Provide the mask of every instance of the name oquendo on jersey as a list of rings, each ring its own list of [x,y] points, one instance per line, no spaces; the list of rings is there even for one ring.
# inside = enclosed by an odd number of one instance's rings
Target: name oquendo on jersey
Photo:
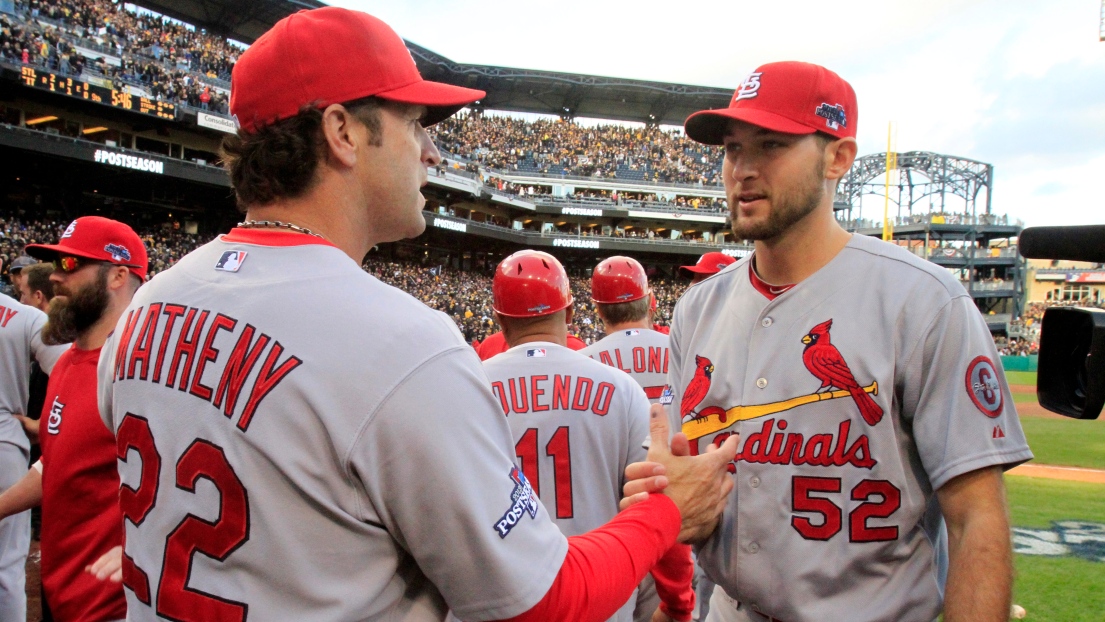
[[[772,301],[752,287],[748,259],[688,290],[676,307],[671,338],[671,396],[663,399],[675,426],[681,425],[696,452],[732,433],[741,434],[741,449],[731,468],[737,484],[717,532],[701,547],[698,562],[729,595],[754,609],[789,622],[812,620],[934,620],[942,606],[933,550],[941,519],[933,491],[958,475],[990,465],[1013,465],[1031,458],[991,337],[971,298],[946,270],[880,241],[857,234],[829,264]]]
[[[605,524],[617,514],[627,464],[645,460],[646,453],[639,440],[648,436],[649,405],[642,389],[627,375],[591,360],[565,347],[545,342],[534,342],[516,346],[484,362],[485,369],[515,441],[515,453],[520,467],[565,536],[580,535]],[[634,597],[611,619],[621,621],[632,620]]]
[[[629,374],[644,390],[650,402],[655,404],[659,399],[665,386],[669,367],[669,336],[651,329],[627,329],[614,332],[579,352],[608,366],[617,368]]]
[[[245,618],[264,620],[443,620],[449,604],[463,620],[503,619],[525,612],[546,594],[566,555],[568,545],[513,464],[509,429],[477,357],[448,318],[365,273],[340,250],[316,238],[288,232],[237,229],[195,251],[140,289],[105,347],[99,370],[101,412],[118,437],[127,562],[124,571],[130,620],[228,620]]]

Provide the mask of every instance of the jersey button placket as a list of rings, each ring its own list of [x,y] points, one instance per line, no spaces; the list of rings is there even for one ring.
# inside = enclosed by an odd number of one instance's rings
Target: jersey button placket
[[[756,380],[756,386],[760,389],[765,389],[768,385],[768,379],[761,377]]]

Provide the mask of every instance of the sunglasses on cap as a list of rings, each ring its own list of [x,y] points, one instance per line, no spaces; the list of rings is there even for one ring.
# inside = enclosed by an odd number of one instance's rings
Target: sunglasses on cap
[[[65,273],[72,273],[87,265],[107,263],[103,261],[73,256],[60,256],[52,262],[55,269]]]

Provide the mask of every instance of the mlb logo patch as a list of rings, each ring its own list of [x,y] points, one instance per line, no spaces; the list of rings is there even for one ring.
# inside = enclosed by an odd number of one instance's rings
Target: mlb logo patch
[[[659,404],[664,405],[670,405],[673,401],[674,395],[670,385],[664,387],[663,391],[659,399]]]
[[[234,250],[230,250],[223,253],[215,266],[216,270],[231,272],[238,272],[248,253],[246,251]]]
[[[630,329],[632,330],[628,330],[624,331],[625,336],[636,336],[640,334],[640,331],[637,329]]]
[[[527,349],[527,357],[533,358],[534,357],[547,357],[547,351],[545,348]]]

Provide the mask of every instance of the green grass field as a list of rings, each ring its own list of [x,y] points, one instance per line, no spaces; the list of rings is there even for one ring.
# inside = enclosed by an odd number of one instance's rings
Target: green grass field
[[[1017,576],[1014,588],[1014,602],[1024,607],[1028,613],[1026,619],[1035,622],[1101,622],[1105,616],[1105,563],[1074,557],[1051,557],[1017,554],[1015,560]],[[1105,485],[1010,476],[1006,479],[1012,522],[1015,527],[1044,529],[1052,527],[1052,521],[1077,520],[1105,523]],[[1105,546],[1105,542],[1097,542],[1098,554]]]
[[[1014,601],[1027,609],[1026,620],[1037,622],[1103,622],[1105,614],[1105,563],[1073,556],[1058,557],[1018,554],[1014,557],[1017,577],[1014,589]],[[1013,527],[1054,531],[1053,522],[1070,520],[1105,523],[1105,485],[1011,476],[1006,480]],[[1105,422],[1047,418],[1027,416],[1021,418],[1023,429],[1039,464],[1061,465],[1105,469]],[[1036,372],[1006,372],[1007,380],[1012,385],[1036,386]],[[1036,392],[1013,393],[1014,402],[1018,404],[1036,404]],[[1105,548],[1105,542],[1096,542],[1098,557]]]
[[[1005,374],[1008,383],[1012,385],[1030,385],[1035,386],[1037,381],[1037,372],[1006,371]]]
[[[1073,466],[1086,468],[1105,469],[1105,422],[1094,420],[1057,419],[1037,417],[1022,417],[1021,422],[1030,446],[1035,456],[1034,462],[1038,464]],[[1099,516],[1105,523],[1105,511]]]

